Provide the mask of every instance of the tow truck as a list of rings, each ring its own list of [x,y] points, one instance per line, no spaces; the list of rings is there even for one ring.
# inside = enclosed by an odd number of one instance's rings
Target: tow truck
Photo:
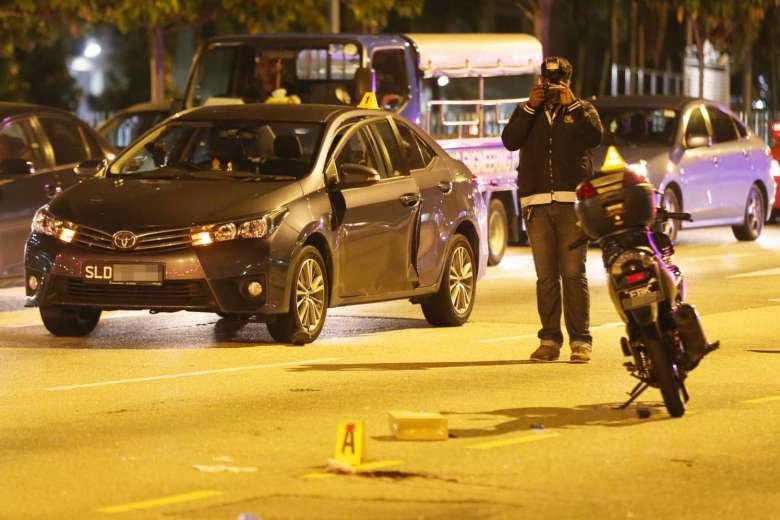
[[[174,104],[174,111],[210,104],[261,102],[285,102],[355,104],[369,91],[375,94],[382,108],[402,115],[428,132],[454,158],[466,164],[478,178],[481,193],[489,210],[488,217],[489,265],[497,265],[504,255],[508,241],[520,241],[523,236],[516,187],[517,153],[507,151],[501,143],[500,134],[517,104],[524,102],[542,62],[542,46],[535,37],[525,34],[268,34],[219,37],[208,40],[196,52],[184,96]]]

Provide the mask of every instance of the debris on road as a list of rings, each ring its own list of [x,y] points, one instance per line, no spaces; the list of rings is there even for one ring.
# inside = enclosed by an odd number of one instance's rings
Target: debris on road
[[[388,411],[390,430],[395,438],[401,440],[445,440],[449,437],[448,432],[448,424],[447,419],[443,414],[428,412]]]
[[[637,410],[637,414],[640,419],[645,419],[650,418],[651,414],[650,410],[646,408],[640,408],[638,409]]]
[[[537,431],[543,431],[545,428],[543,424],[537,423],[533,423],[529,425],[531,429]]]
[[[219,473],[223,472],[236,473],[250,473],[257,472],[257,467],[245,467],[231,466],[223,464],[211,465],[206,465],[196,464],[192,466],[197,470],[202,472],[211,473]]]

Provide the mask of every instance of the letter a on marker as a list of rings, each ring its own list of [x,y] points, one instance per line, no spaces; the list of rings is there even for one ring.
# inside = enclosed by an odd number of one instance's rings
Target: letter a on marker
[[[353,466],[362,464],[365,458],[365,431],[363,421],[343,421],[338,424],[336,446],[334,458],[342,463]]]

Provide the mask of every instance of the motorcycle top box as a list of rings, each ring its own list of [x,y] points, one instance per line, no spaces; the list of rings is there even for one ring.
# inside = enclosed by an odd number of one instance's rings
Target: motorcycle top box
[[[593,239],[633,227],[652,226],[656,218],[657,205],[655,188],[645,177],[629,169],[616,172],[607,172],[580,183],[576,191],[578,201],[574,207],[583,231],[589,238]]]

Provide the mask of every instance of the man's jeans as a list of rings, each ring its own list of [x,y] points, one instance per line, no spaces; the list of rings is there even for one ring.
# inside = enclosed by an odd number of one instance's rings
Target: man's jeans
[[[561,316],[561,279],[563,288],[563,313],[570,342],[581,341],[591,344],[592,340],[589,331],[589,294],[586,273],[586,264],[587,244],[570,251],[568,246],[582,236],[582,231],[576,225],[577,221],[573,203],[554,203],[530,206],[523,209],[524,221],[532,251],[537,277],[537,306],[542,325],[538,335],[541,340],[552,340],[559,344],[563,343],[560,320]]]

